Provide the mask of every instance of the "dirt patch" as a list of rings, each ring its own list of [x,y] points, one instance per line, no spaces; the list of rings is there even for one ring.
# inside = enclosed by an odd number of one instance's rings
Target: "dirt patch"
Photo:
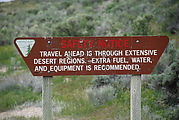
[[[16,117],[22,116],[27,118],[34,117],[42,117],[42,108],[41,107],[31,106],[32,107],[28,107],[21,110],[12,110],[0,113],[0,120],[2,120],[6,118],[13,117],[15,116]]]
[[[8,68],[5,66],[1,67],[0,68],[0,73],[4,73],[7,72]]]

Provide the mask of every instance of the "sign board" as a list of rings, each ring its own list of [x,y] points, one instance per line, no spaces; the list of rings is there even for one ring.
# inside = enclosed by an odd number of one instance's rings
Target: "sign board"
[[[124,37],[51,37],[43,38],[45,37],[38,38],[34,37],[24,38],[17,38],[13,41],[16,47],[23,58],[25,62],[34,76],[46,76],[69,75],[100,75],[123,74],[150,74],[153,70],[169,41],[168,36],[133,36],[129,37]]]

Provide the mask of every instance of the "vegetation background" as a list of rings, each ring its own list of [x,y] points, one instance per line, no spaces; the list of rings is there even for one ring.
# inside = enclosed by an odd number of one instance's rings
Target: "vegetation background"
[[[179,50],[177,49],[179,45],[179,0],[15,0],[10,2],[0,2],[0,119],[9,120],[36,120],[41,119],[41,109],[34,116],[35,108],[41,108],[41,91],[42,79],[41,77],[33,77],[15,48],[14,49],[13,40],[17,37],[34,37],[51,36],[55,37],[66,36],[121,36],[144,35],[166,35],[170,37],[170,42],[152,74],[142,76],[142,120],[179,120]],[[129,120],[130,112],[130,75],[112,75],[108,76],[59,76],[53,78],[53,97],[54,119],[65,120],[69,120],[73,119],[78,120]],[[26,109],[33,106],[32,114],[27,111],[23,116],[22,110]],[[4,115],[10,110],[15,110],[15,114]],[[21,111],[20,115],[17,115],[18,111]]]

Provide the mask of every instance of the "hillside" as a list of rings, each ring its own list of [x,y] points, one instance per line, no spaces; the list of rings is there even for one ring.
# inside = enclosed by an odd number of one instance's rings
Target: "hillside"
[[[14,38],[23,36],[27,37],[34,36],[32,37],[43,36],[106,36],[139,35],[168,35],[171,40],[175,38],[178,43],[178,35],[179,27],[178,14],[179,8],[178,6],[179,4],[177,0],[162,0],[164,1],[156,0],[136,0],[132,1],[128,0],[72,0],[68,1],[62,0],[58,1],[56,0],[52,0],[52,2],[40,0],[33,0],[29,1],[25,0],[16,0],[12,2],[0,3],[0,22],[1,20],[0,29],[1,27],[0,36],[0,45],[11,44]]]
[[[13,44],[13,40],[17,37],[44,37],[51,36],[55,37],[68,36],[126,36],[145,35],[149,36],[154,35],[165,35],[170,38],[170,42],[155,69],[151,75],[146,75],[142,76],[142,120],[179,120],[179,103],[178,97],[179,91],[179,49],[178,51],[179,43],[179,0],[92,0],[16,0],[11,2],[0,2],[0,117],[5,116],[1,119],[8,120],[36,120],[41,119],[41,93],[42,77],[36,77],[32,76],[24,62],[16,50]],[[130,75],[113,75],[107,76],[104,75],[100,76],[59,76],[53,78],[53,98],[54,118],[58,120],[116,120],[129,120],[130,114]],[[29,110],[29,108],[33,108],[38,113],[33,113],[37,116],[18,116],[20,111]],[[9,119],[7,113],[11,113],[14,112]]]

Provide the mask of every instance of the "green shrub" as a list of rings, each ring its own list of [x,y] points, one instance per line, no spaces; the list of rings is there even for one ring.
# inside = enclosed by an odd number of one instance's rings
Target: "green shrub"
[[[7,46],[0,46],[0,66],[5,65],[10,65],[11,63],[11,58],[15,56],[14,47],[6,45]]]
[[[73,3],[70,1],[64,1],[60,3],[59,8],[60,9],[66,9]]]
[[[27,11],[29,12],[27,13],[37,15],[39,11],[38,9],[32,9]]]
[[[11,43],[12,36],[11,38],[12,34],[12,30],[7,28],[8,27],[2,27],[0,30],[0,38],[1,38],[0,42],[0,46],[8,44],[12,44]]]
[[[135,35],[151,35],[152,32],[150,26],[150,22],[152,18],[152,16],[150,15],[146,15],[143,17],[140,16],[138,17],[137,18],[134,22],[133,24],[132,22],[132,34]]]
[[[160,58],[153,72],[153,74],[160,74],[164,72],[166,68],[170,66],[173,62],[177,60],[179,57],[176,56],[179,54],[179,51],[177,54],[177,51],[175,47],[175,42],[176,41],[172,40],[170,41],[169,41],[168,45]]]
[[[83,6],[91,6],[97,3],[100,3],[104,0],[82,0],[79,2],[81,2]]]
[[[53,36],[92,36],[93,34],[94,27],[93,22],[93,17],[89,15],[85,14],[77,14],[77,15],[70,17],[64,22],[58,24],[55,28],[53,32]]]
[[[125,90],[130,88],[130,82],[131,76],[129,75],[99,75],[101,76],[96,76],[92,81],[93,86],[91,87],[94,88],[98,88],[103,86],[108,85],[112,86],[115,90],[115,94],[116,93],[122,89]]]
[[[178,96],[179,78],[178,73],[179,75],[179,51],[175,49],[174,44],[174,42],[170,42],[163,55],[162,56],[162,57],[157,65],[157,66],[154,73],[160,73],[158,74],[153,74],[151,77],[152,86],[157,89],[163,89],[166,93],[166,95],[165,102],[170,105],[174,105],[178,103],[179,102],[177,96]],[[162,66],[164,66],[162,70],[162,71],[161,70]],[[161,72],[155,72],[157,71],[161,71]]]
[[[109,85],[105,85],[107,86],[103,86],[98,88],[90,88],[86,90],[86,91],[88,98],[92,103],[92,104],[97,105],[101,105],[115,98],[115,91],[113,87]]]
[[[114,86],[120,83],[120,76],[118,75],[98,75],[100,76],[96,76],[93,80],[93,82],[92,80],[93,86],[91,87],[96,88],[101,87],[106,85],[110,85],[114,87],[116,87]]]
[[[179,113],[178,115],[179,111],[179,106],[173,106],[175,107],[171,107],[166,111],[166,115],[169,120],[178,120],[179,118]]]
[[[154,13],[157,19],[158,19],[158,24],[159,22],[162,26],[162,32],[170,32],[172,34],[177,34],[177,33],[179,30],[179,23],[178,25],[179,21],[178,19],[179,15],[177,14],[179,11],[179,1],[175,0],[163,0],[159,3],[161,4],[158,4],[154,10]]]
[[[106,12],[115,12],[117,9],[120,10],[123,8],[120,8],[120,4],[119,4],[116,2],[111,2],[110,5],[109,3],[105,9]],[[118,4],[118,5],[117,6],[117,4]]]

